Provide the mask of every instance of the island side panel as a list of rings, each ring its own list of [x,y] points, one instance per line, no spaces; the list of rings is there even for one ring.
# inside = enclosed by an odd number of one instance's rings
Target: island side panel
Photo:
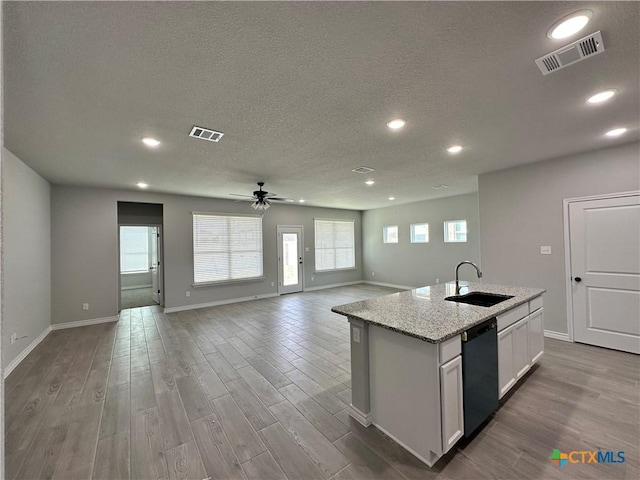
[[[351,378],[352,402],[349,408],[349,413],[353,418],[366,427],[371,424],[370,405],[369,357],[369,325],[366,323],[353,317],[349,316],[351,343]]]
[[[369,356],[371,415],[373,424],[431,467],[442,454],[441,402],[438,357],[438,345],[373,325],[369,325]]]

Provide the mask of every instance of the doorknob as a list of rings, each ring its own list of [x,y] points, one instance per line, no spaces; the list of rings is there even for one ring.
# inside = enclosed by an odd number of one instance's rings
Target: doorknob
[[[580,282],[582,281],[582,278],[580,277],[575,277],[574,280],[579,283]]]

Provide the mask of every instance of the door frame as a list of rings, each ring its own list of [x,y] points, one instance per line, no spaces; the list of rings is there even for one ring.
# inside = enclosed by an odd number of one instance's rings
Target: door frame
[[[161,293],[160,295],[161,303],[157,306],[164,307],[165,299],[164,265],[164,233],[163,224],[159,223],[119,224],[118,222],[117,229],[117,256],[116,260],[117,264],[117,282],[118,287],[117,292],[118,315],[121,311],[121,287],[120,260],[120,228],[129,226],[138,227],[158,227],[160,232],[160,250],[158,253],[158,260],[161,265],[161,275],[159,275],[159,282]]]
[[[563,200],[563,217],[564,239],[565,281],[565,285],[567,312],[567,321],[568,341],[575,342],[574,337],[573,297],[572,287],[571,264],[571,249],[569,217],[569,212],[570,204],[587,201],[619,198],[640,195],[640,190],[632,191],[595,195],[569,198]]]
[[[281,279],[281,254],[280,229],[293,228],[300,229],[301,233],[300,240],[300,245],[301,249],[299,253],[302,258],[301,287],[302,287],[301,292],[304,292],[305,288],[305,265],[306,261],[305,257],[304,236],[304,225],[276,225],[277,240],[276,244],[277,252],[277,280],[278,284],[277,286],[278,294],[281,295],[280,291],[281,287],[280,283]]]

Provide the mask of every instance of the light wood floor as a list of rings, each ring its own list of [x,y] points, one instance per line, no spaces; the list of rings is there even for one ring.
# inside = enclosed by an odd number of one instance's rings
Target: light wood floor
[[[6,380],[6,478],[89,478],[120,479],[164,478],[217,479],[487,479],[639,478],[639,358],[634,355],[547,339],[545,357],[475,438],[464,443],[430,469],[372,427],[365,429],[348,417],[346,408],[351,399],[348,325],[345,319],[328,311],[331,306],[392,292],[382,287],[359,285],[167,315],[152,307],[122,311],[120,322],[52,332]],[[572,450],[625,450],[625,464],[553,465],[548,459],[555,447],[566,453]]]

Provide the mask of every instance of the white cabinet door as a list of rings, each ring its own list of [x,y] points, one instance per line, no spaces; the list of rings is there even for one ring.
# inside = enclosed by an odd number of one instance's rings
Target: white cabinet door
[[[516,374],[516,379],[520,378],[530,369],[530,364],[528,330],[528,325],[529,317],[527,316],[514,325],[513,341],[514,355],[513,354],[514,367]]]
[[[440,367],[441,401],[442,442],[443,448],[443,454],[450,450],[450,449],[464,433],[463,391],[462,378],[462,357],[458,356]]]
[[[498,335],[498,363],[499,385],[499,397],[501,398],[513,385],[516,381],[516,373],[514,365],[514,332],[515,324],[497,333]]]
[[[531,366],[538,361],[543,354],[544,348],[544,338],[543,334],[544,330],[543,315],[543,308],[541,308],[529,315],[529,353]]]

